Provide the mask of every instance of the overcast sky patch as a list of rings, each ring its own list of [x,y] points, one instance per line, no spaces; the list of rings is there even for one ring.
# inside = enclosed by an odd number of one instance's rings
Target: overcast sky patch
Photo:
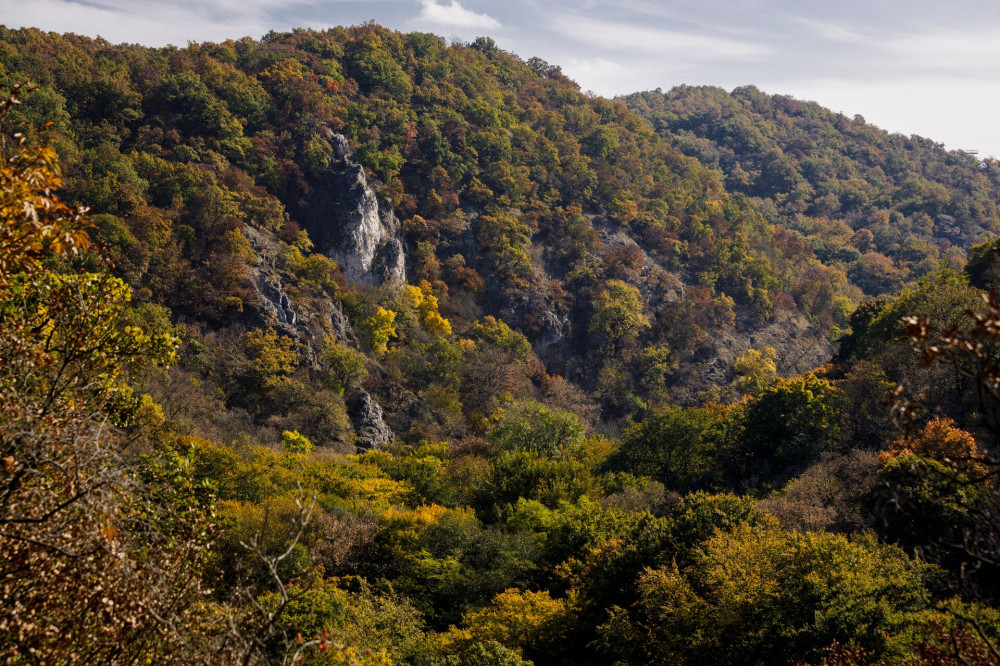
[[[770,92],[815,100],[840,112],[858,113],[887,130],[918,134],[945,143],[950,148],[979,148],[982,154],[1000,156],[1000,131],[993,115],[1000,101],[1000,6],[975,0],[879,0],[840,0],[836,3],[789,0],[521,0],[211,0],[0,0],[0,21],[10,27],[30,26],[53,31],[104,37],[110,41],[162,46],[262,36],[271,30],[359,24],[371,19],[392,29],[429,31],[464,41],[487,35],[525,60],[536,55],[561,68],[583,88],[607,96],[660,87],[666,90],[680,84],[732,87],[754,84]]]
[[[855,44],[862,43],[872,38],[857,31],[836,23],[809,19],[802,17],[795,17],[792,19],[810,34],[821,38],[828,41],[837,42],[848,44]]]
[[[912,68],[943,70],[973,71],[981,69],[997,69],[1000,64],[1000,25],[989,25],[962,30],[948,27],[895,35],[879,42],[878,47],[888,52],[889,56],[901,69]]]
[[[584,43],[591,49],[606,49],[611,51],[676,56],[700,61],[712,60],[758,59],[772,52],[769,46],[736,39],[684,32],[667,28],[654,27],[571,16],[556,17],[553,23],[553,29],[562,34]]]

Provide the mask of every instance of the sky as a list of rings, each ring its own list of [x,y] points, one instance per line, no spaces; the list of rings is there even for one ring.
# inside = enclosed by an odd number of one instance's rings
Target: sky
[[[767,92],[813,101],[850,116],[860,114],[869,122],[889,131],[922,135],[953,149],[975,149],[981,157],[1000,155],[1000,4],[978,0],[641,0],[503,0],[139,0],[0,0],[0,22],[9,27],[31,26],[47,30],[102,37],[114,43],[185,46],[189,41],[220,41],[298,27],[324,28],[373,21],[397,30],[434,32],[452,41],[470,41],[479,36],[491,36],[500,47],[525,59],[537,56],[560,68],[584,89],[606,96],[678,85],[715,85],[729,90],[750,83]]]

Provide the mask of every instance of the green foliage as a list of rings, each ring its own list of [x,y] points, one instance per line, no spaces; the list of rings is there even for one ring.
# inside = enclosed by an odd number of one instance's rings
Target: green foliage
[[[858,315],[868,320],[859,322],[858,341],[854,344],[863,351],[876,352],[887,343],[905,340],[903,318],[909,316],[923,317],[943,324],[956,324],[970,310],[979,311],[982,307],[979,293],[966,282],[964,276],[951,270],[944,270],[922,279],[914,288],[904,290],[894,299],[879,306],[879,300],[868,306],[868,310]]]
[[[663,483],[667,488],[682,492],[714,487],[719,481],[720,452],[724,450],[728,438],[726,412],[717,408],[666,408],[647,415],[641,422],[626,429],[622,436],[621,448],[608,461],[612,469],[647,475]]]
[[[379,516],[371,557],[362,571],[388,578],[396,590],[406,593],[435,626],[442,628],[455,623],[473,605],[482,605],[505,589],[526,585],[528,577],[535,567],[530,556],[532,551],[523,539],[485,528],[470,508],[449,509],[436,505],[426,505],[410,509],[390,509]]]
[[[498,212],[492,215],[481,215],[477,224],[478,231],[477,238],[480,250],[484,253],[491,268],[498,278],[514,287],[524,289],[531,284],[533,269],[528,251],[531,245],[532,228],[520,218],[508,212]]]
[[[610,280],[600,290],[594,302],[594,313],[588,329],[600,337],[611,353],[634,340],[643,329],[650,327],[650,323],[644,312],[642,297],[638,289],[619,280]]]
[[[594,392],[609,413],[616,415],[628,416],[647,408],[647,404],[632,390],[635,388],[633,378],[619,362],[608,359],[601,368],[594,384]]]
[[[927,545],[938,540],[946,543],[961,542],[964,533],[974,530],[973,522],[980,511],[988,511],[989,493],[982,481],[982,475],[976,475],[978,482],[971,482],[968,476],[956,472],[948,463],[905,450],[886,459],[878,472],[878,484],[869,494],[868,498],[883,521],[883,533],[890,539],[906,547],[923,549],[932,560],[942,557]]]
[[[356,78],[364,91],[389,98],[404,98],[409,95],[412,89],[411,81],[400,65],[393,51],[398,52],[401,46],[398,36],[379,31],[372,30],[361,34],[346,45],[345,52],[349,73]]]
[[[666,345],[647,347],[641,350],[638,358],[642,382],[644,386],[653,391],[663,390],[666,386],[669,375],[676,365],[676,361],[672,352]]]
[[[300,286],[309,291],[319,292],[325,290],[336,292],[336,283],[333,278],[338,268],[335,262],[320,253],[312,253],[305,255],[298,245],[291,245],[283,250],[280,255],[280,259],[284,267],[293,275]],[[308,242],[308,237],[304,237],[304,241]]]
[[[319,32],[306,30],[218,45],[192,45],[166,53],[135,46],[111,47],[91,40],[25,31],[3,31],[4,71],[43,82],[45,97],[31,113],[54,113],[61,141],[79,154],[80,166],[68,171],[69,192],[102,213],[100,226],[120,276],[180,317],[209,324],[211,330],[247,321],[257,300],[250,267],[260,268],[240,237],[242,224],[277,233],[286,244],[276,263],[298,311],[312,313],[310,300],[332,295],[346,305],[360,297],[342,285],[334,263],[303,241],[311,234],[319,250],[329,250],[329,229],[325,226],[333,132],[347,136],[357,161],[381,182],[382,203],[395,209],[418,255],[414,268],[423,280],[420,325],[430,336],[445,336],[492,315],[532,342],[557,335],[581,357],[598,341],[613,353],[650,329],[651,344],[670,343],[678,366],[703,337],[746,320],[756,327],[782,308],[803,308],[820,328],[845,327],[845,305],[861,300],[846,273],[877,273],[881,256],[916,267],[934,246],[924,243],[893,253],[885,247],[888,231],[854,237],[856,224],[807,214],[808,224],[775,219],[767,203],[731,194],[717,171],[683,155],[689,144],[656,134],[622,103],[586,96],[554,67],[525,63],[498,49],[443,44],[432,35],[405,35],[370,25]],[[662,357],[640,373],[607,371],[600,383],[608,415],[634,413],[667,397]],[[742,165],[770,193],[801,201],[807,179],[792,172],[802,167],[783,149]],[[353,320],[366,349],[387,353],[393,325],[367,305]],[[618,224],[628,243],[604,247],[595,225]],[[484,415],[495,406],[494,396],[450,401]],[[524,341],[512,339],[499,346],[519,360],[529,360]],[[651,268],[638,303],[631,298],[643,264]],[[401,347],[410,333],[401,308],[382,300],[384,310],[401,312]],[[741,118],[737,135],[768,143]],[[680,290],[657,267],[665,267],[685,284]],[[752,95],[755,112],[768,101]],[[591,390],[597,376],[582,380]]]
[[[530,343],[523,334],[510,328],[506,323],[491,316],[487,316],[482,321],[475,324],[471,330],[471,336],[476,339],[485,341],[510,354],[515,360],[523,362],[528,360],[532,351]]]
[[[834,450],[842,444],[842,432],[841,423],[845,401],[843,392],[831,385],[829,381],[810,373],[799,377],[778,381],[746,405],[743,434],[735,444],[733,482],[753,487],[756,483],[767,484],[788,479],[804,469],[808,464],[817,460],[821,452]]]
[[[426,504],[455,505],[455,495],[459,493],[457,480],[453,475],[452,462],[447,455],[447,445],[425,443],[403,455],[392,455],[377,451],[368,451],[358,458],[376,466],[391,478],[406,483],[412,490],[408,498],[408,505],[414,507]]]
[[[924,612],[928,591],[925,582],[930,568],[908,559],[900,550],[865,537],[852,541],[840,535],[789,533],[774,526],[754,527],[744,524],[729,532],[720,532],[703,543],[692,565],[682,572],[676,565],[646,570],[638,582],[639,600],[632,610],[615,609],[600,631],[600,640],[610,656],[617,646],[630,646],[636,659],[649,663],[677,663],[757,664],[818,659],[833,640],[861,647],[877,657],[901,657],[912,645],[914,624],[931,617]]]
[[[477,506],[481,507],[487,516],[489,510],[497,511],[505,509],[522,498],[536,500],[551,508],[563,502],[575,502],[586,496],[599,496],[602,492],[601,484],[588,464],[575,457],[560,456],[555,458],[523,450],[502,452],[491,461],[490,474],[478,490]]]
[[[533,666],[533,662],[527,661],[521,658],[517,651],[506,647],[495,641],[473,643],[456,655],[447,657],[435,663],[441,666]]]
[[[340,664],[360,659],[365,663],[401,663],[430,651],[423,621],[416,609],[401,596],[393,593],[377,593],[362,580],[349,578],[341,579],[323,579],[311,585],[300,583],[290,585],[289,594],[292,601],[282,616],[292,631],[306,638],[326,634],[330,643],[341,646],[341,650],[330,648],[321,652],[318,646],[307,650],[308,662],[315,664]],[[275,592],[263,596],[259,601],[266,607],[277,606],[279,594]],[[282,651],[276,648],[274,657],[282,657]]]
[[[852,332],[842,341],[840,356],[843,360],[863,361],[868,373],[878,367],[881,383],[902,384],[915,392],[922,392],[927,403],[963,423],[966,414],[978,413],[981,406],[962,376],[941,365],[937,366],[914,362],[912,343],[907,337],[904,317],[918,317],[943,331],[954,327],[958,332],[971,324],[966,312],[985,314],[987,306],[979,291],[969,285],[963,275],[951,270],[943,270],[921,279],[915,287],[905,290],[894,299],[880,299],[862,303],[851,317]],[[880,440],[869,445],[884,448],[889,442]],[[930,344],[937,345],[943,336],[938,334]],[[884,396],[872,395],[876,400]]]
[[[502,408],[496,424],[490,431],[489,438],[492,445],[499,451],[515,452],[522,451],[545,456],[555,456],[568,450],[581,443],[585,430],[585,426],[576,415],[564,410],[553,409],[536,402],[516,402]]]
[[[776,228],[774,247],[790,262],[799,266],[798,275],[782,274],[786,292],[794,295],[797,302],[829,327],[833,289],[857,301],[858,287],[868,295],[891,294],[942,264],[957,266],[964,251],[983,238],[984,232],[996,233],[998,221],[997,173],[991,165],[923,138],[889,134],[857,117],[850,119],[809,103],[778,95],[768,96],[752,86],[738,88],[729,93],[717,88],[680,86],[668,92],[637,93],[624,98],[629,107],[643,115],[670,144],[703,163],[723,170],[729,190],[757,198],[762,212]],[[985,256],[981,250],[972,252],[974,273],[981,273]],[[836,270],[840,285],[830,284]]]
[[[755,529],[769,525],[774,521],[768,515],[758,508],[755,502],[751,499],[730,494],[711,494],[704,492],[696,492],[682,498],[670,516],[669,528],[670,542],[675,553],[684,554],[698,546],[718,531],[728,532],[743,524]]]
[[[180,646],[151,658],[189,663],[224,644],[225,618],[278,609],[290,591],[278,631],[258,644],[262,659],[285,660],[284,631],[309,662],[486,664],[569,663],[777,663],[819,660],[832,641],[901,661],[936,603],[926,569],[868,535],[784,532],[744,491],[766,492],[809,470],[794,489],[829,480],[815,464],[826,451],[888,444],[888,417],[874,415],[885,388],[921,376],[949,414],[973,414],[968,385],[914,365],[900,320],[914,313],[950,324],[979,297],[957,272],[963,249],[997,226],[997,168],[781,97],[690,88],[611,101],[584,94],[556,68],[536,59],[524,63],[486,39],[451,46],[430,34],[404,35],[368,25],[158,50],[0,27],[0,72],[42,82],[38,96],[8,118],[20,128],[52,117],[53,143],[67,158],[64,197],[94,206],[92,238],[103,245],[115,278],[91,255],[80,217],[52,194],[63,183],[52,150],[14,143],[0,171],[0,383],[0,468],[6,503],[35,518],[79,494],[43,537],[93,547],[93,561],[27,546],[35,528],[0,515],[0,580],[22,643],[56,646],[35,659],[48,664],[85,645],[96,660],[142,661],[152,646]],[[878,471],[881,494],[862,507],[854,487],[834,497],[883,528],[882,535],[914,549],[961,536],[990,493],[953,462],[969,440],[953,434],[896,451]],[[334,134],[344,134],[384,205],[398,213],[418,285],[394,289],[347,284],[326,252]],[[832,340],[851,326],[830,375],[776,379],[781,360],[766,348],[745,353],[733,365],[746,398],[730,406],[690,405],[692,357],[737,338],[752,340],[769,319],[783,325],[800,312]],[[342,397],[364,381],[399,438],[390,450],[350,456],[354,435]],[[251,329],[260,277],[277,272],[294,303],[302,335]],[[992,253],[983,245],[972,248],[966,274],[975,286],[992,285]],[[42,463],[52,451],[82,464],[73,484]],[[317,498],[309,525],[296,529],[302,491]],[[178,623],[153,624],[147,611],[189,613]],[[96,589],[110,580],[116,610],[104,610]],[[181,368],[157,369],[174,358],[175,335],[183,337]],[[222,500],[212,527],[206,495],[211,486]],[[910,285],[897,299],[861,299]],[[956,560],[934,556],[957,582]],[[288,552],[273,571],[260,558]],[[63,635],[42,632],[45,622],[59,622]],[[823,515],[843,507],[808,504]]]
[[[997,240],[992,240],[972,246],[969,250],[966,264],[963,270],[971,285],[982,290],[994,290],[998,285],[998,277],[1000,277],[1000,262],[997,255]]]
[[[322,359],[328,374],[328,381],[337,392],[342,394],[351,388],[368,374],[365,356],[361,353],[350,348],[336,340],[328,337],[324,341],[324,348]]]

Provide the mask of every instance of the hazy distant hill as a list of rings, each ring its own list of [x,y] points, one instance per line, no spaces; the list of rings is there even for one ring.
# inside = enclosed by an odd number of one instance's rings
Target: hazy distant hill
[[[896,292],[911,276],[925,274],[942,264],[959,265],[970,245],[997,231],[1000,166],[995,160],[982,161],[958,151],[947,151],[929,139],[891,134],[867,124],[860,115],[850,119],[811,103],[779,95],[767,96],[751,85],[728,93],[718,88],[680,86],[670,91],[637,93],[624,99],[630,108],[643,115],[671,145],[704,163],[722,169],[728,190],[747,194],[772,223],[779,224],[806,238],[824,263],[845,269],[850,280],[870,295]]]

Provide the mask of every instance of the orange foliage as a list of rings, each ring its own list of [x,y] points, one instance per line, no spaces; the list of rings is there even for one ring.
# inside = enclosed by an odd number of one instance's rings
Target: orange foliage
[[[915,438],[900,438],[892,444],[890,450],[880,454],[880,459],[883,463],[899,455],[914,455],[938,461],[956,471],[976,479],[984,477],[988,472],[983,456],[978,450],[975,440],[971,434],[954,426],[950,418],[937,418],[928,422]]]

